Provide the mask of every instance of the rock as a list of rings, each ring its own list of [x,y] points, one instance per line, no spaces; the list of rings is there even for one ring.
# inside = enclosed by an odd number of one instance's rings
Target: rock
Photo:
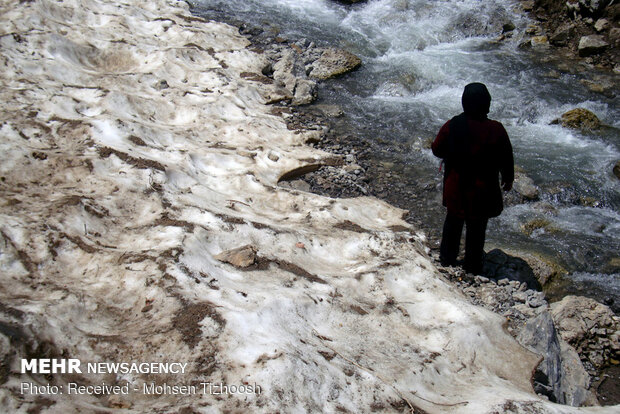
[[[590,111],[586,109],[581,108],[578,108],[568,111],[562,115],[560,119],[553,122],[559,122],[565,127],[576,129],[598,129],[601,125],[600,121],[595,114]]]
[[[308,79],[297,79],[295,87],[294,98],[293,96],[292,104],[297,106],[306,105],[312,103],[317,97],[317,87],[316,82],[312,81]]]
[[[340,117],[344,115],[344,110],[343,112],[342,108],[337,105],[321,104],[317,105],[316,104],[316,108],[320,110],[325,116],[332,118],[336,118]]]
[[[298,77],[305,77],[305,70],[302,63],[297,58],[297,54],[294,50],[284,50],[281,57],[273,66],[273,78],[277,81],[281,82],[285,88],[293,94],[296,86]]]
[[[555,230],[551,226],[551,222],[545,218],[534,218],[522,224],[521,227],[522,232],[528,236],[531,236],[534,232],[538,230],[542,230],[546,232],[552,232]]]
[[[562,366],[561,377],[561,386],[560,391],[564,398],[564,404],[575,406],[594,406],[599,405],[595,394],[590,390],[591,380],[590,376],[584,367],[576,350],[564,341],[560,339],[560,345]]]
[[[514,31],[516,27],[514,23],[512,22],[506,22],[502,27],[502,33],[506,33],[509,32]]]
[[[546,305],[547,303],[542,292],[535,292],[535,294],[531,294],[533,295],[527,297],[527,301],[526,302],[529,307],[533,308],[537,308]]]
[[[589,298],[577,296],[567,296],[562,301],[551,304],[551,314],[555,322],[561,337],[578,351],[582,357],[588,359],[594,366],[598,367],[608,362],[612,354],[609,348],[617,347],[618,329],[617,320],[613,312],[609,307]]]
[[[544,35],[540,35],[542,36],[536,36],[532,37],[531,42],[532,46],[537,47],[544,47],[549,45],[548,37]]]
[[[540,284],[544,286],[551,281],[558,275],[565,272],[559,264],[547,261],[539,257],[530,254],[526,254],[520,256],[527,262]]]
[[[550,37],[549,40],[550,43],[556,46],[566,46],[569,40],[575,33],[575,27],[572,23],[568,25],[562,25],[558,27]]]
[[[578,46],[578,50],[579,56],[584,57],[602,53],[606,49],[609,47],[609,44],[604,40],[602,36],[598,35],[589,35],[581,37]]]
[[[551,401],[575,406],[579,406],[586,402],[595,403],[595,398],[588,389],[590,382],[589,376],[583,367],[575,350],[562,341],[559,337],[551,315],[545,311],[536,317],[528,320],[517,336],[517,340],[528,349],[544,358],[535,370],[534,377],[534,387],[537,393],[548,396]]]
[[[537,200],[539,197],[539,189],[535,185],[533,180],[529,177],[522,173],[517,172],[515,175],[515,180],[513,184],[514,190],[518,192],[524,199],[531,201]]]
[[[618,160],[614,166],[612,172],[613,170],[613,174],[619,179],[620,179],[620,160]]]
[[[595,22],[594,27],[597,32],[602,32],[608,29],[610,24],[608,20],[606,19],[599,19]]]
[[[533,10],[535,5],[535,2],[532,0],[521,1],[521,7],[522,7],[524,11],[529,12]]]
[[[525,33],[532,36],[542,34],[542,30],[539,25],[531,24],[526,28]]]
[[[351,71],[357,68],[362,64],[361,59],[351,53],[344,50],[332,48],[324,49],[319,59],[314,62],[310,76],[322,80],[331,78]]]
[[[591,91],[597,93],[603,94],[611,98],[615,96],[614,90],[614,85],[610,82],[603,81],[599,82],[588,80],[584,80],[579,81],[583,84]]]
[[[534,374],[534,386],[537,393],[548,396],[551,401],[555,402],[559,402],[559,395],[561,372],[561,350],[559,341],[555,327],[552,319],[548,312],[544,312],[539,316],[529,320],[521,330],[517,336],[518,342],[533,352],[543,357]]]
[[[561,335],[564,340],[573,346],[578,345],[586,339],[592,329],[601,328],[615,327],[614,314],[609,307],[589,298],[571,295],[566,297],[562,300],[551,305],[551,313],[557,325]]]
[[[517,281],[526,284],[530,289],[541,290],[541,286],[529,265],[521,258],[508,255],[500,249],[494,249],[485,255],[483,266],[483,275],[487,277],[497,279],[500,286],[509,285],[510,281]]]
[[[517,292],[514,294],[513,295],[514,300],[520,303],[526,303],[527,299],[527,294],[524,292]]]
[[[238,268],[245,268],[250,266],[255,263],[256,259],[256,252],[255,248],[249,245],[222,252],[214,257],[215,259],[223,262],[228,263]]]

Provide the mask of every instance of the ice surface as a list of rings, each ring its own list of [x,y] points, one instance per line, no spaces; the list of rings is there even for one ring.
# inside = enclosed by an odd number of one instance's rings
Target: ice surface
[[[1,80],[0,99],[1,192],[0,229],[0,354],[10,368],[1,374],[0,403],[4,412],[70,412],[125,408],[127,412],[177,412],[188,406],[196,412],[401,412],[415,406],[429,412],[473,413],[512,412],[568,413],[577,412],[615,412],[611,409],[578,409],[551,404],[533,393],[530,377],[538,358],[518,345],[503,329],[503,318],[473,306],[443,279],[428,259],[422,237],[413,230],[396,232],[391,229],[407,227],[402,211],[372,198],[334,200],[276,186],[282,174],[306,164],[319,164],[330,155],[303,145],[305,133],[295,133],[263,103],[271,87],[241,78],[241,71],[261,72],[265,58],[247,49],[248,43],[233,27],[192,18],[185,3],[161,0],[122,2],[38,0],[34,2],[5,1],[0,7]],[[21,395],[18,388],[23,381],[64,385],[73,380],[83,385],[129,381],[186,384],[203,381],[232,384],[258,383],[263,393],[248,395],[101,395]],[[74,357],[86,362],[188,362],[190,371],[182,375],[108,374],[33,376],[18,373],[20,357]],[[244,271],[213,259],[219,252],[249,244],[256,249],[258,263]],[[270,151],[278,155],[278,162],[269,159]]]

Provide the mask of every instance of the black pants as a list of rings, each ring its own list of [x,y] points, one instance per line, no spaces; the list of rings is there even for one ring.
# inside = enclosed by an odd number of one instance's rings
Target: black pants
[[[464,223],[466,227],[465,258],[464,268],[467,272],[475,274],[480,274],[482,270],[483,251],[485,240],[485,235],[488,219],[484,218],[478,219],[464,219],[448,214],[444,223],[442,239],[440,249],[440,261],[443,266],[451,266],[455,265],[459,250],[460,240]]]

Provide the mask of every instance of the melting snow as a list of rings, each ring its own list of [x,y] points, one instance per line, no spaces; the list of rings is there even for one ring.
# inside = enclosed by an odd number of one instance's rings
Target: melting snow
[[[404,212],[372,198],[335,200],[277,187],[278,178],[293,169],[326,159],[330,155],[303,145],[308,133],[295,133],[264,104],[272,87],[241,78],[241,71],[259,72],[266,62],[233,27],[192,18],[185,3],[161,0],[121,2],[39,0],[34,2],[5,1],[1,7],[0,45],[2,52],[0,200],[0,336],[2,360],[0,400],[4,412],[69,412],[124,408],[129,412],[170,412],[189,407],[198,412],[400,412],[416,407],[430,413],[538,412],[543,413],[614,412],[613,408],[578,409],[550,404],[534,393],[529,378],[539,358],[518,345],[504,330],[502,318],[472,305],[443,279],[428,259],[423,238],[413,230],[397,232],[390,229],[408,227],[402,218]],[[126,381],[175,385],[199,383],[259,384],[261,394],[209,395],[145,395],[133,391],[128,395],[20,395],[21,382],[58,385],[122,384]],[[45,376],[20,374],[20,359],[61,357],[90,362],[188,362],[186,374],[94,374]],[[257,250],[257,264],[240,270],[213,258],[220,252],[249,244]]]

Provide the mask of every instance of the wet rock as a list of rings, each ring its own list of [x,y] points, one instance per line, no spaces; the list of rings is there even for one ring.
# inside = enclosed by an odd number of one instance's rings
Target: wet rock
[[[548,261],[530,254],[521,254],[520,256],[527,262],[540,284],[544,286],[551,281],[560,274],[565,273],[565,271],[559,264]]]
[[[593,92],[602,94],[612,99],[615,95],[613,83],[604,80],[598,81],[584,80],[579,81],[586,86],[589,90]]]
[[[509,32],[514,31],[516,27],[514,23],[512,22],[507,22],[503,24],[502,29],[502,33],[506,33]]]
[[[518,192],[525,200],[532,201],[539,199],[539,190],[536,186],[531,178],[522,173],[515,173],[515,180],[513,184],[514,190]]]
[[[618,343],[618,319],[609,307],[589,298],[577,296],[567,296],[562,300],[551,305],[551,314],[556,324],[560,335],[565,341],[576,349],[579,354],[586,358],[596,367],[603,365],[616,355],[620,347]]]
[[[532,37],[531,42],[532,46],[537,47],[544,47],[549,45],[549,41],[547,36],[543,35],[539,36],[536,36]]]
[[[344,50],[332,48],[323,49],[321,56],[312,64],[311,77],[323,80],[331,78],[351,71],[357,68],[362,64],[361,59],[351,53]]]
[[[559,120],[554,121],[554,123],[561,123],[565,127],[576,129],[598,129],[601,125],[600,121],[595,114],[588,110],[583,108],[578,108],[565,112]]]
[[[549,40],[552,45],[559,46],[563,46],[567,45],[569,40],[575,33],[575,27],[572,23],[567,25],[563,25],[557,28],[554,32],[550,37]]]
[[[534,274],[528,263],[519,257],[511,256],[499,249],[493,249],[485,255],[482,272],[484,276],[498,280],[498,285],[502,286],[509,285],[510,281],[517,281],[526,284],[530,289],[541,290],[541,285]]]
[[[578,46],[578,50],[579,56],[584,57],[590,56],[602,53],[606,49],[609,47],[609,44],[605,41],[603,37],[599,35],[589,35],[581,37]]]
[[[619,179],[620,179],[620,160],[618,160],[614,166],[612,172],[613,170],[613,174]]]
[[[245,268],[250,266],[255,263],[256,259],[256,252],[255,248],[249,245],[222,252],[214,257],[215,259],[223,262],[228,263],[238,268]]]
[[[538,217],[540,218],[535,218],[528,221],[522,224],[521,227],[522,232],[528,236],[530,236],[535,232],[539,230],[543,230],[545,232],[552,232],[555,230],[551,227],[551,223],[547,218]]]

